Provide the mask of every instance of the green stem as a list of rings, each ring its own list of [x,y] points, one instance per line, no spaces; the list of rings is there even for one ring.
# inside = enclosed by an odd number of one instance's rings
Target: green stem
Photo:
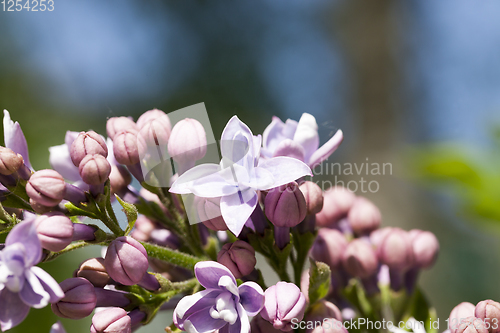
[[[205,258],[201,258],[197,257],[174,250],[164,247],[144,242],[140,242],[145,248],[147,252],[148,256],[159,259],[172,264],[178,266],[188,269],[193,270],[196,263],[202,261],[209,260]]]

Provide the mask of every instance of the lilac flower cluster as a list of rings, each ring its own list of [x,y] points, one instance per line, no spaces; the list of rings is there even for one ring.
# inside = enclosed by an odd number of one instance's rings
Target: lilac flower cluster
[[[90,332],[131,332],[148,323],[162,310],[173,309],[173,323],[165,331],[199,333],[299,332],[293,324],[303,320],[321,323],[325,320],[341,321],[358,317],[379,318],[388,311],[394,319],[413,314],[417,296],[422,294],[416,283],[419,272],[433,265],[440,246],[432,233],[415,229],[407,232],[397,228],[380,228],[382,214],[373,203],[342,188],[322,189],[308,178],[312,176],[311,168],[326,160],[342,142],[343,134],[340,130],[321,147],[315,117],[304,113],[299,121],[274,119],[261,135],[256,135],[235,115],[222,131],[219,163],[199,163],[207,153],[207,129],[196,119],[186,118],[175,123],[162,111],[155,109],[144,113],[136,121],[127,117],[110,117],[106,126],[107,138],[93,131],[67,132],[63,144],[50,148],[51,169],[35,170],[29,162],[28,147],[20,126],[12,121],[8,112],[4,112],[5,147],[0,147],[0,233],[9,233],[0,253],[0,324],[3,332],[23,321],[31,307],[40,308],[50,304],[54,314],[62,318],[81,319],[93,314]],[[89,245],[106,246],[103,257],[86,259],[66,280],[59,283],[38,267],[38,263],[54,260],[72,250]],[[267,286],[257,261],[258,252],[280,279],[278,283]],[[476,306],[476,318],[489,318],[497,315],[496,302]],[[126,221],[119,221],[114,211],[119,205],[125,213]],[[316,325],[306,332],[331,332],[330,328]],[[403,308],[391,310],[390,302],[396,298]],[[50,332],[64,332],[62,325],[56,322]],[[191,211],[197,221],[189,221]],[[130,185],[134,177],[139,186]]]

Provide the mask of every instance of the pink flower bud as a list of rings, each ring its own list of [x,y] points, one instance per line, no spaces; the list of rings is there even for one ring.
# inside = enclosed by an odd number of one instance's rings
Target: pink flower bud
[[[114,240],[109,246],[104,260],[106,270],[111,278],[117,282],[126,285],[134,285],[141,281],[148,268],[148,257],[145,248],[136,240],[130,237],[123,236]]]
[[[106,144],[104,140],[100,135],[93,131],[87,132],[81,132],[73,142],[70,149],[70,153],[71,159],[74,165],[78,167],[80,163],[86,155],[91,155],[98,154],[107,157],[108,151]]]
[[[377,250],[377,254],[380,261],[391,269],[399,271],[405,271],[413,265],[414,261],[412,243],[409,234],[405,231],[399,228],[392,228],[391,231],[386,234]]]
[[[198,215],[199,220],[208,228],[215,231],[222,231],[229,230],[224,220],[221,215],[220,204],[221,198],[207,198],[195,197],[195,203]]]
[[[111,170],[111,166],[107,159],[103,156],[98,154],[92,155],[86,155],[84,159],[80,162],[79,167],[79,172],[81,177],[84,182],[90,185],[99,185],[104,183],[108,178],[110,174]]]
[[[140,129],[145,125],[151,121],[158,119],[162,119],[165,123],[168,119],[168,123],[170,124],[170,121],[168,117],[165,112],[162,111],[157,109],[153,109],[148,111],[147,111],[140,116],[136,122],[138,129]],[[166,120],[163,118],[166,117]],[[171,124],[169,127],[171,128]]]
[[[342,233],[337,230],[324,228],[319,229],[317,237],[311,249],[311,256],[314,260],[318,261],[323,262],[329,265],[331,269],[337,268],[340,264],[345,250],[347,246],[347,241]]]
[[[44,169],[36,172],[33,174],[26,185],[26,191],[29,197],[38,203],[44,206],[51,207],[55,206],[61,202],[65,194],[66,183],[61,175],[56,171],[48,169]]]
[[[439,252],[439,243],[437,239],[434,234],[430,232],[413,229],[409,233],[412,243],[413,251],[414,255],[415,265],[421,268],[428,268],[432,266],[436,260]]]
[[[163,150],[167,147],[168,141],[172,130],[170,122],[169,117],[165,115],[162,117],[157,119],[153,119],[148,122],[141,127],[139,131],[138,137],[140,142],[146,146],[142,148],[148,148],[152,147],[156,150],[156,146],[160,146]]]
[[[350,225],[352,229],[355,234],[360,235],[368,234],[379,227],[381,222],[381,215],[379,210],[372,202],[365,198],[361,197],[357,197],[353,205],[348,213],[348,218]]]
[[[137,131],[129,129],[118,132],[115,136],[113,140],[113,150],[115,157],[116,161],[121,164],[127,165],[131,165],[136,164],[140,162],[139,156],[137,140]]]
[[[482,320],[473,316],[470,317],[466,318],[465,318],[458,327],[456,331],[456,333],[488,333],[488,329],[487,329],[484,321]]]
[[[268,218],[275,226],[282,227],[293,227],[303,221],[307,212],[306,202],[303,194],[298,188],[297,183],[293,182],[270,190],[265,197],[265,213]]]
[[[24,161],[21,155],[16,153],[10,149],[4,147],[0,147],[0,174],[5,175],[10,175],[17,171],[23,165]]]
[[[81,319],[91,314],[95,307],[97,300],[93,285],[90,282],[83,278],[69,278],[60,283],[60,285],[65,295],[59,302],[52,304],[52,311],[58,316],[64,318]]]
[[[378,262],[376,254],[371,245],[364,240],[360,239],[355,239],[348,244],[344,252],[342,260],[343,267],[350,274],[355,277],[358,277],[364,279],[376,273],[378,266]]]
[[[109,138],[114,139],[114,137],[118,132],[129,129],[135,130],[139,130],[135,122],[129,118],[125,117],[121,116],[123,117],[113,117],[109,118],[106,124],[106,131]]]
[[[233,243],[228,243],[224,245],[218,254],[217,261],[227,267],[233,274],[237,279],[249,274],[252,272],[256,264],[255,250],[251,245],[246,242],[241,240],[238,240]]]
[[[62,250],[72,242],[74,230],[72,221],[62,213],[58,212],[50,212],[37,218],[35,222],[38,237],[41,243],[42,247],[50,251],[57,252]]]
[[[120,193],[125,190],[132,180],[131,176],[127,169],[121,165],[111,165],[111,171],[109,176],[110,184],[110,189],[112,193]]]
[[[354,203],[356,197],[352,192],[347,189],[343,187],[334,187],[324,192],[324,201],[323,208],[316,216],[316,222],[317,226],[322,227],[331,227],[335,225],[338,221],[347,216],[347,214]]]
[[[387,227],[379,229],[378,229],[371,232],[370,237],[370,241],[374,246],[375,248],[379,248],[382,242],[385,237],[393,228],[391,227]]]
[[[306,298],[295,284],[284,282],[278,282],[277,284],[270,287],[265,291],[265,300],[264,307],[261,312],[262,318],[272,323],[274,328],[287,332],[292,331],[293,319],[300,321],[303,319],[306,305]]]
[[[487,326],[489,333],[496,333],[500,332],[500,303],[492,300],[485,300],[478,303],[475,308],[475,317],[481,319]]]
[[[168,151],[173,160],[178,164],[178,174],[180,175],[194,166],[196,161],[203,158],[206,154],[207,146],[206,134],[202,124],[195,119],[185,118],[177,123],[172,130],[168,144]]]
[[[76,273],[77,277],[85,278],[96,287],[102,288],[110,282],[111,280],[107,272],[105,267],[103,258],[92,258],[83,262]]]
[[[92,324],[90,328],[90,333],[114,333],[118,332],[123,333],[131,333],[131,318],[128,316],[126,311],[121,308],[112,307],[95,313],[92,319]]]
[[[342,320],[342,315],[340,309],[334,304],[325,300],[321,300],[312,305],[306,317],[306,321],[321,321],[326,318],[330,318],[338,320]]]
[[[323,206],[323,193],[320,187],[316,184],[310,181],[306,181],[299,186],[299,188],[303,194],[306,202],[307,212],[309,214],[317,214],[322,210]]]
[[[451,312],[449,317],[448,324],[451,333],[456,333],[457,330],[462,320],[464,320],[469,317],[474,315],[475,307],[472,303],[466,302],[462,302],[455,307]]]

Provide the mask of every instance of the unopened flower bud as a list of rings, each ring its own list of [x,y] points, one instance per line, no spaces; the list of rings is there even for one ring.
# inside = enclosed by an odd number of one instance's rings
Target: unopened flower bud
[[[44,169],[36,172],[33,174],[26,185],[26,191],[29,197],[38,203],[44,206],[51,207],[55,206],[61,202],[64,197],[65,193],[66,184],[62,176],[56,171],[48,169]]]
[[[271,323],[261,317],[261,315],[256,315],[251,322],[251,328],[250,332],[253,333],[281,333],[282,331],[278,329],[275,329]]]
[[[77,277],[85,278],[96,287],[102,288],[110,282],[110,278],[107,272],[105,267],[103,258],[92,258],[83,262],[80,266],[76,274]]]
[[[238,240],[233,243],[228,243],[224,245],[218,254],[217,261],[227,267],[233,274],[237,279],[249,274],[252,272],[256,264],[255,250],[251,245],[244,241]]]
[[[84,182],[90,185],[99,185],[104,183],[108,178],[110,174],[111,170],[111,166],[108,161],[104,156],[97,154],[92,155],[88,155],[83,159],[79,165],[79,172],[81,177]]]
[[[413,265],[414,261],[412,243],[408,233],[402,229],[396,228],[392,228],[391,231],[386,234],[377,250],[377,254],[380,261],[391,269],[399,271],[405,271]]]
[[[282,227],[293,227],[300,223],[305,218],[307,211],[306,202],[304,196],[295,182],[292,182],[270,190],[265,197],[265,213],[268,218],[275,226]]]
[[[282,282],[278,282],[277,284],[270,287],[265,291],[265,299],[264,306],[260,314],[266,320],[273,324],[274,328],[287,332],[292,331],[293,324],[303,319],[306,306],[306,299],[304,295],[296,285],[292,283]]]
[[[140,161],[137,140],[137,131],[130,129],[120,131],[116,134],[113,140],[113,150],[116,161],[121,164],[128,165],[132,165],[136,164]]]
[[[92,319],[92,324],[90,328],[90,333],[131,333],[131,318],[128,316],[126,311],[122,308],[112,307],[95,313]]]
[[[10,149],[4,147],[0,147],[0,174],[5,175],[10,175],[17,171],[23,165],[24,161],[21,155],[16,153]]]
[[[363,239],[355,239],[348,244],[343,254],[342,261],[343,266],[350,275],[364,279],[376,273],[378,266],[378,262],[376,254],[371,245]]]
[[[478,303],[475,308],[475,317],[481,319],[485,323],[489,323],[489,327],[488,331],[491,333],[496,333],[500,332],[500,303],[492,300],[485,300]]]
[[[439,243],[437,239],[434,234],[428,231],[424,231],[415,229],[408,232],[412,241],[412,245],[413,249],[415,264],[418,268],[428,268],[432,266],[436,260],[439,252]]]
[[[108,151],[106,144],[103,138],[97,133],[93,131],[87,132],[80,132],[80,133],[71,145],[70,152],[71,159],[74,165],[78,167],[80,163],[86,155],[91,155],[98,154],[107,157]]]
[[[330,227],[335,225],[339,221],[343,218],[346,217],[356,198],[354,194],[349,190],[343,187],[336,186],[324,192],[324,201],[323,208],[316,216],[316,222],[317,226],[322,227]]]
[[[38,217],[35,222],[38,237],[42,247],[50,251],[57,252],[62,250],[72,242],[74,230],[72,221],[62,213],[58,212],[52,212],[45,214]]]
[[[94,291],[94,287],[90,282],[83,278],[71,278],[59,283],[65,295],[59,302],[52,304],[52,311],[58,316],[63,318],[80,319],[86,317],[91,314],[95,307],[97,299]]]
[[[307,212],[309,214],[317,214],[322,210],[323,206],[323,193],[320,187],[316,184],[310,181],[306,181],[299,186],[299,188],[303,194],[306,202]]]
[[[134,285],[141,281],[148,268],[148,257],[145,248],[136,240],[130,237],[123,236],[114,240],[109,246],[104,261],[107,272],[113,280],[124,285]]]
[[[110,189],[112,193],[120,193],[125,190],[132,180],[131,176],[128,170],[124,166],[120,165],[112,165],[111,170],[109,177],[110,183]]]
[[[473,316],[466,318],[461,322],[456,331],[456,333],[488,333],[488,329],[486,327],[486,323],[482,320]]]
[[[49,333],[66,333],[66,332],[63,326],[60,322],[57,322],[51,326],[51,329]]]
[[[448,327],[452,333],[456,333],[457,330],[462,320],[471,316],[474,316],[475,306],[471,303],[467,302],[463,302],[454,307],[450,314],[448,322]]]
[[[178,165],[179,169],[177,173],[180,175],[194,166],[196,161],[203,158],[206,154],[207,146],[206,134],[202,124],[197,120],[189,118],[185,118],[177,123],[172,130],[168,144],[168,150],[169,154]]]
[[[168,122],[170,125],[170,120],[166,114],[166,113],[160,110],[156,109],[152,109],[152,110],[147,111],[140,116],[136,122],[138,129],[140,129],[145,125],[150,122],[154,120],[160,119],[165,122],[169,121]],[[171,128],[171,124],[169,127]]]
[[[338,320],[342,320],[342,315],[340,309],[334,304],[325,300],[321,300],[312,305],[306,317],[306,321],[321,321],[326,318],[330,318]]]
[[[114,139],[114,136],[119,132],[123,130],[131,129],[134,130],[138,130],[138,128],[135,122],[129,118],[121,116],[122,117],[112,117],[107,120],[106,127],[106,131],[109,138]]]
[[[195,197],[195,203],[197,210],[199,220],[208,228],[215,231],[222,231],[229,230],[224,220],[221,215],[222,215],[220,208],[220,202],[221,198],[207,198]]]
[[[382,242],[385,237],[393,228],[391,227],[386,227],[379,229],[375,230],[371,233],[369,237],[371,242],[377,250],[379,248]]]
[[[372,202],[367,199],[363,197],[357,197],[353,205],[348,213],[348,220],[351,227],[355,234],[359,235],[363,235],[368,234],[379,227],[381,222],[381,215],[379,210]]]
[[[152,148],[157,149],[157,146],[161,146],[162,150],[167,148],[167,146],[171,132],[171,125],[168,116],[165,115],[164,117],[152,120],[143,125],[139,130],[138,137],[140,143],[144,146],[142,151],[144,151],[148,148]]]
[[[342,233],[337,230],[324,228],[319,229],[317,237],[311,249],[311,256],[314,260],[326,263],[333,269],[339,266],[341,262],[344,252],[347,246],[347,241],[345,237]]]

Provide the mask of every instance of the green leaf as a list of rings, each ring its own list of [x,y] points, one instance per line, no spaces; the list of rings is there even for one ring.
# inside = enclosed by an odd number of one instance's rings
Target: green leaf
[[[402,320],[407,321],[411,317],[415,318],[416,320],[425,324],[426,329],[427,333],[434,332],[435,328],[432,327],[433,321],[437,319],[435,311],[430,305],[428,301],[423,293],[419,287],[414,292],[410,300],[407,310],[404,315]]]
[[[72,202],[68,202],[64,204],[64,205],[68,211],[71,216],[84,216],[89,217],[93,219],[99,219],[99,217],[95,214],[96,213],[90,210],[94,207],[91,207],[84,203],[80,204],[82,208],[75,206]]]
[[[124,209],[122,209],[126,216],[127,217],[128,225],[125,231],[125,235],[128,235],[132,230],[134,226],[137,219],[138,214],[138,210],[135,205],[126,202],[122,200],[119,196],[115,194],[115,196],[118,201],[123,208]]]
[[[331,278],[331,272],[330,268],[327,264],[310,259],[310,268],[309,289],[308,293],[309,295],[310,304],[313,304],[319,300],[327,296],[330,288]]]

